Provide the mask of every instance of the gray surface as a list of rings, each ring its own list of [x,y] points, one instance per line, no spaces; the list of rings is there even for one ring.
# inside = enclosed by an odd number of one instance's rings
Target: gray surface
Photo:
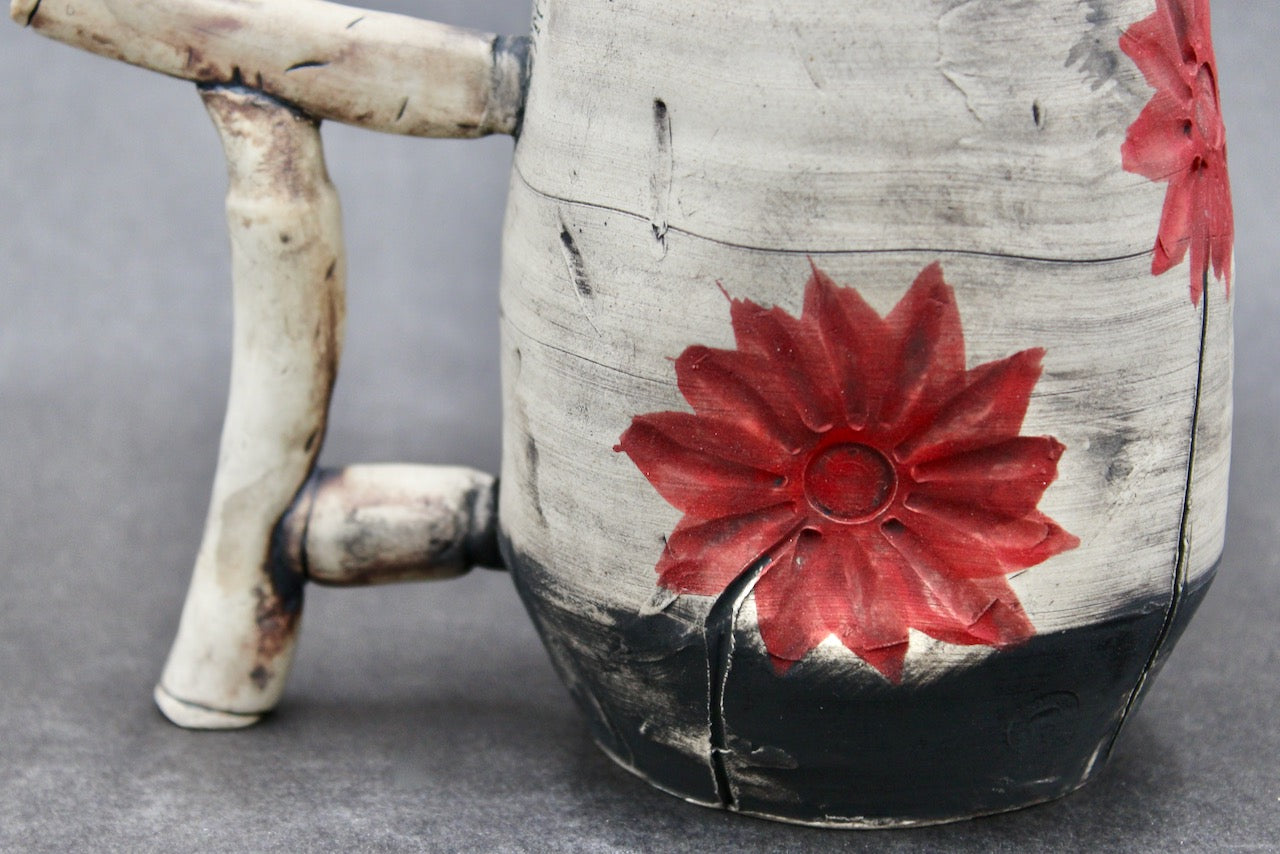
[[[1275,84],[1280,81],[1274,2],[1216,0],[1216,27],[1237,205],[1237,426],[1228,539],[1221,576],[1102,779],[1066,800],[1010,815],[919,831],[846,835],[764,823],[686,805],[628,776],[596,750],[548,664],[505,575],[479,572],[450,584],[339,592],[311,590],[296,668],[280,711],[256,730],[218,734],[187,734],[163,722],[148,696],[171,638],[203,518],[228,378],[230,308],[222,201],[225,180],[217,141],[191,86],[78,53],[5,24],[0,36],[0,579],[0,850],[573,850],[577,851],[882,849],[891,851],[1184,850],[1280,850],[1280,672],[1275,615],[1280,604],[1277,546],[1280,284],[1267,258],[1278,259]],[[329,162],[344,201],[351,259],[350,332],[325,459],[454,461],[494,468],[498,459],[497,246],[511,141],[431,142],[326,127]],[[524,2],[402,4],[418,14],[503,32],[526,29]]]

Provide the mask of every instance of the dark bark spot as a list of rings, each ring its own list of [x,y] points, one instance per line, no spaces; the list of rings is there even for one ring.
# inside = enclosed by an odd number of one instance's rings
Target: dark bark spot
[[[250,679],[260,691],[266,688],[273,674],[270,670],[259,663],[250,673]]]
[[[286,73],[309,68],[322,68],[330,63],[325,60],[309,60],[300,62],[294,64],[285,69]]]

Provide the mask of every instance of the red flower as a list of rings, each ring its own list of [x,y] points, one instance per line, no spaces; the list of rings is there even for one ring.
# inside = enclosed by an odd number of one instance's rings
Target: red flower
[[[814,266],[800,318],[744,300],[730,300],[736,350],[691,346],[674,362],[679,388],[694,412],[656,412],[635,417],[614,450],[626,452],[663,498],[684,513],[657,564],[658,584],[679,594],[718,595],[745,573],[762,571],[753,591],[763,643],[781,672],[831,635],[891,680],[899,680],[911,627],[949,643],[1001,647],[1024,640],[1035,631],[1005,577],[1078,545],[1078,540],[1036,509],[1065,448],[1053,438],[1019,436],[1031,392],[1040,375],[1043,350],[1034,349],[966,370],[962,328],[953,292],[936,263],[923,271],[896,307],[883,319],[851,288],[841,288]]]
[[[1234,232],[1233,212],[1228,175],[1224,127],[1220,111],[1216,64],[1211,38],[1209,0],[1156,0],[1156,12],[1129,28],[1120,38],[1120,47],[1134,61],[1156,93],[1131,126],[1121,149],[1124,169],[1168,184],[1151,269],[1156,276],[1179,264],[1190,249],[1191,299],[1198,305],[1211,262],[1215,276],[1223,281],[1229,296]]]

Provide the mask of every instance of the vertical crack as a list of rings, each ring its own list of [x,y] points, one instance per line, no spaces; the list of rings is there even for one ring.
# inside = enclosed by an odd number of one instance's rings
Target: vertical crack
[[[1206,352],[1209,311],[1209,273],[1207,267],[1204,273],[1201,307],[1200,340],[1184,491],[1184,497],[1179,524],[1178,547],[1174,567],[1170,600],[1151,652],[1126,703],[1106,751],[1108,758],[1114,748],[1118,738],[1151,676],[1160,653],[1173,627],[1185,592],[1190,554],[1190,525],[1191,503],[1196,447]]]
[[[737,810],[737,800],[731,784],[725,758],[730,753],[724,704],[725,694],[734,652],[734,629],[739,611],[761,577],[789,543],[799,534],[804,524],[795,527],[730,582],[714,601],[705,619],[704,630],[707,646],[709,697],[710,757],[718,797],[723,808]]]

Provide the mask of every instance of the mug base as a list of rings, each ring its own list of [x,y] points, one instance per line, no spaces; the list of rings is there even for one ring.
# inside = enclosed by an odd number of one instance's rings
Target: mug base
[[[904,829],[951,824],[982,817],[1014,812],[1054,801],[1071,794],[1093,780],[1096,774],[1089,776],[1063,792],[1041,798],[984,812],[963,813],[947,817],[919,818],[861,818],[857,817],[803,818],[760,811],[744,810],[728,806],[718,801],[698,799],[666,787],[623,759],[600,740],[593,738],[594,742],[604,755],[621,768],[663,793],[694,805],[713,810],[733,812],[750,818],[799,826],[839,830],[883,830]]]
[[[798,825],[858,829],[923,826],[1012,811],[1061,798],[1098,774],[1118,735],[1208,589],[1216,567],[1185,589],[1170,620],[1168,595],[1128,603],[1108,618],[1075,628],[1041,634],[961,669],[898,685],[830,658],[808,658],[779,676],[749,626],[734,628],[733,656],[717,701],[724,748],[712,750],[708,721],[713,719],[706,637],[667,610],[654,614],[624,614],[597,607],[575,609],[546,568],[515,553],[509,541],[502,543],[518,589],[558,670],[586,717],[594,740],[614,762],[661,790],[695,804]]]

